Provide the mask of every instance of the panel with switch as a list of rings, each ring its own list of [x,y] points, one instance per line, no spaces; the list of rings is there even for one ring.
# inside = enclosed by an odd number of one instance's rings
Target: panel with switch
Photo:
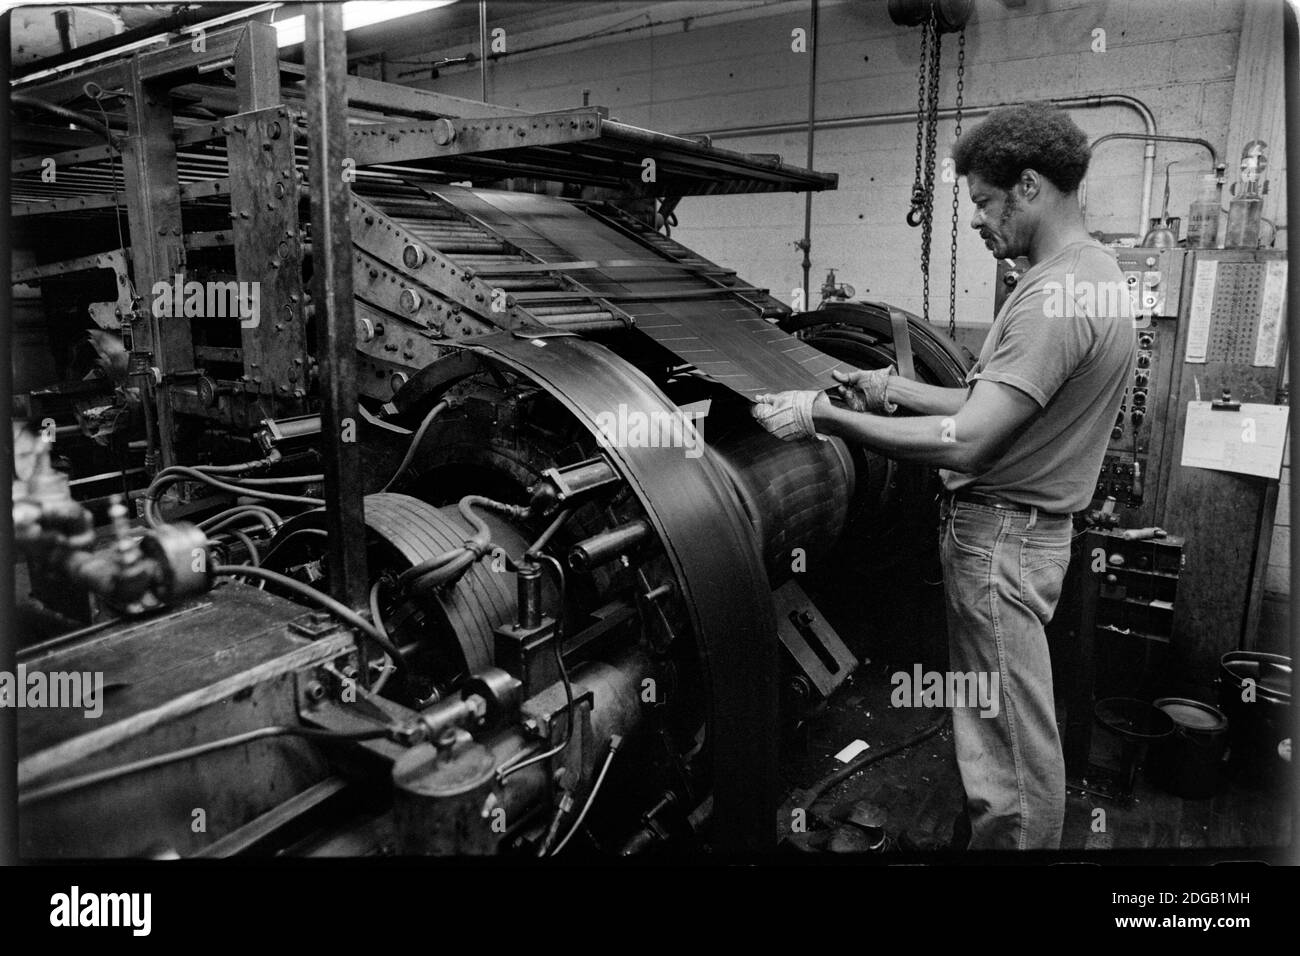
[[[1131,310],[1138,328],[1144,328],[1152,317],[1176,317],[1179,313],[1182,291],[1182,275],[1185,250],[1177,249],[1119,248],[1112,250],[1129,289]],[[1022,276],[1030,267],[1027,258],[1022,257],[1014,260],[998,260],[994,308],[995,317]]]
[[[1107,497],[1114,498],[1120,527],[1140,527],[1154,525],[1155,504],[1161,493],[1159,486],[1164,470],[1158,466],[1165,454],[1166,438],[1164,424],[1168,419],[1174,369],[1173,350],[1176,328],[1174,319],[1182,296],[1182,270],[1185,252],[1181,250],[1117,249],[1117,260],[1129,284],[1136,318],[1136,346],[1132,374],[1123,394],[1099,477],[1093,507],[1100,507]]]
[[[1134,249],[1115,249],[1117,261],[1129,287],[1131,304],[1138,328],[1143,328],[1151,317],[1178,316],[1182,290],[1181,280],[1185,251],[1178,249]]]

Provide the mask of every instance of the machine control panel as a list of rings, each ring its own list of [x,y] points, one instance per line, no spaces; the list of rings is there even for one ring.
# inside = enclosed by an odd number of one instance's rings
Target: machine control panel
[[[1174,320],[1157,316],[1150,319],[1146,328],[1137,328],[1133,365],[1113,424],[1107,451],[1097,481],[1094,506],[1099,506],[1108,496],[1115,499],[1122,527],[1141,520],[1142,505],[1150,500],[1157,449],[1153,448],[1160,427],[1164,405],[1168,400],[1172,350],[1175,328]]]
[[[1132,368],[1112,430],[1094,494],[1094,507],[1098,507],[1109,497],[1114,497],[1122,528],[1151,524],[1163,441],[1163,427],[1175,363],[1174,346],[1178,312],[1182,299],[1183,250],[1119,249],[1116,258],[1127,283],[1134,319],[1135,350]]]
[[[1107,497],[1114,497],[1118,506],[1125,507],[1137,507],[1143,503],[1145,461],[1141,459],[1132,459],[1127,456],[1107,454],[1105,458],[1100,472],[1095,495],[1096,499],[1103,500]]]
[[[1137,328],[1147,327],[1153,317],[1176,317],[1179,313],[1182,288],[1181,278],[1185,252],[1179,249],[1118,248],[1113,251],[1127,287],[1129,309]],[[998,260],[994,312],[995,317],[1030,265],[1026,257]]]

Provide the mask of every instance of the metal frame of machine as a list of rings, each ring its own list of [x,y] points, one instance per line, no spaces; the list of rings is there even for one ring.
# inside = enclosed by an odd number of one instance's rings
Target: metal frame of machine
[[[35,719],[24,726],[20,763],[22,848],[26,856],[559,852],[585,824],[591,846],[628,854],[681,841],[736,853],[774,846],[781,725],[834,689],[856,663],[790,572],[795,550],[828,575],[828,553],[845,522],[910,508],[933,492],[922,473],[900,483],[893,466],[832,441],[782,445],[749,421],[747,399],[762,391],[830,385],[832,368],[888,362],[893,347],[874,307],[804,316],[656,231],[654,220],[689,195],[835,188],[835,177],[616,122],[599,106],[533,114],[345,75],[342,25],[331,11],[309,14],[305,68],[279,62],[272,27],[256,21],[211,33],[201,51],[187,40],[20,87],[14,106],[95,127],[108,118],[102,146],[34,121],[19,129],[11,185],[16,220],[109,246],[123,205],[129,242],[26,269],[13,278],[49,290],[89,269],[113,269],[114,306],[93,305],[92,317],[122,335],[126,369],[116,387],[139,396],[147,488],[131,493],[149,527],[142,534],[116,501],[108,546],[51,462],[51,443],[35,440],[16,509],[37,597],[73,591],[59,612],[87,627],[25,648],[30,665],[109,672],[104,726]],[[257,284],[257,312],[161,314],[152,296],[189,282]],[[919,376],[944,385],[961,381],[964,357],[906,316]],[[664,424],[663,441],[610,440],[607,415]],[[56,181],[43,181],[40,150],[55,147]],[[112,839],[94,839],[72,822],[101,820]],[[694,439],[704,405],[708,447],[683,455]],[[188,826],[194,808],[205,808],[207,830]]]

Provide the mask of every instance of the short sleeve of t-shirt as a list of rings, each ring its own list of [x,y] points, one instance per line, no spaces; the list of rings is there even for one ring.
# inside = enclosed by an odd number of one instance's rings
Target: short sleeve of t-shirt
[[[1033,270],[1026,274],[1010,303],[992,354],[974,368],[968,378],[968,384],[981,379],[1010,385],[1027,394],[1042,408],[1087,359],[1093,344],[1095,330],[1091,321],[1079,321],[1080,313],[1097,313],[1097,299],[1090,294],[1086,302],[1074,286],[1074,277],[1079,275],[1079,288],[1088,288],[1097,265],[1114,271],[1113,259],[1103,258],[1094,265],[1090,249],[1067,252],[1072,261],[1049,270]],[[1063,270],[1067,281],[1060,281]]]

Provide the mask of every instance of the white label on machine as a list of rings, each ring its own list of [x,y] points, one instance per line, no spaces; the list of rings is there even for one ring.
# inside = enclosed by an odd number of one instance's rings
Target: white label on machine
[[[1189,316],[1189,328],[1185,358],[1186,362],[1204,363],[1206,360],[1217,274],[1218,261],[1214,259],[1198,259],[1194,281],[1192,303]]]
[[[1261,301],[1261,307],[1253,366],[1271,367],[1276,365],[1279,335],[1282,326],[1287,270],[1287,262],[1283,260],[1268,261]]]
[[[1280,477],[1289,411],[1287,406],[1257,404],[1242,404],[1239,410],[1214,409],[1210,402],[1189,402],[1181,462],[1182,466],[1234,472],[1276,480]]]

